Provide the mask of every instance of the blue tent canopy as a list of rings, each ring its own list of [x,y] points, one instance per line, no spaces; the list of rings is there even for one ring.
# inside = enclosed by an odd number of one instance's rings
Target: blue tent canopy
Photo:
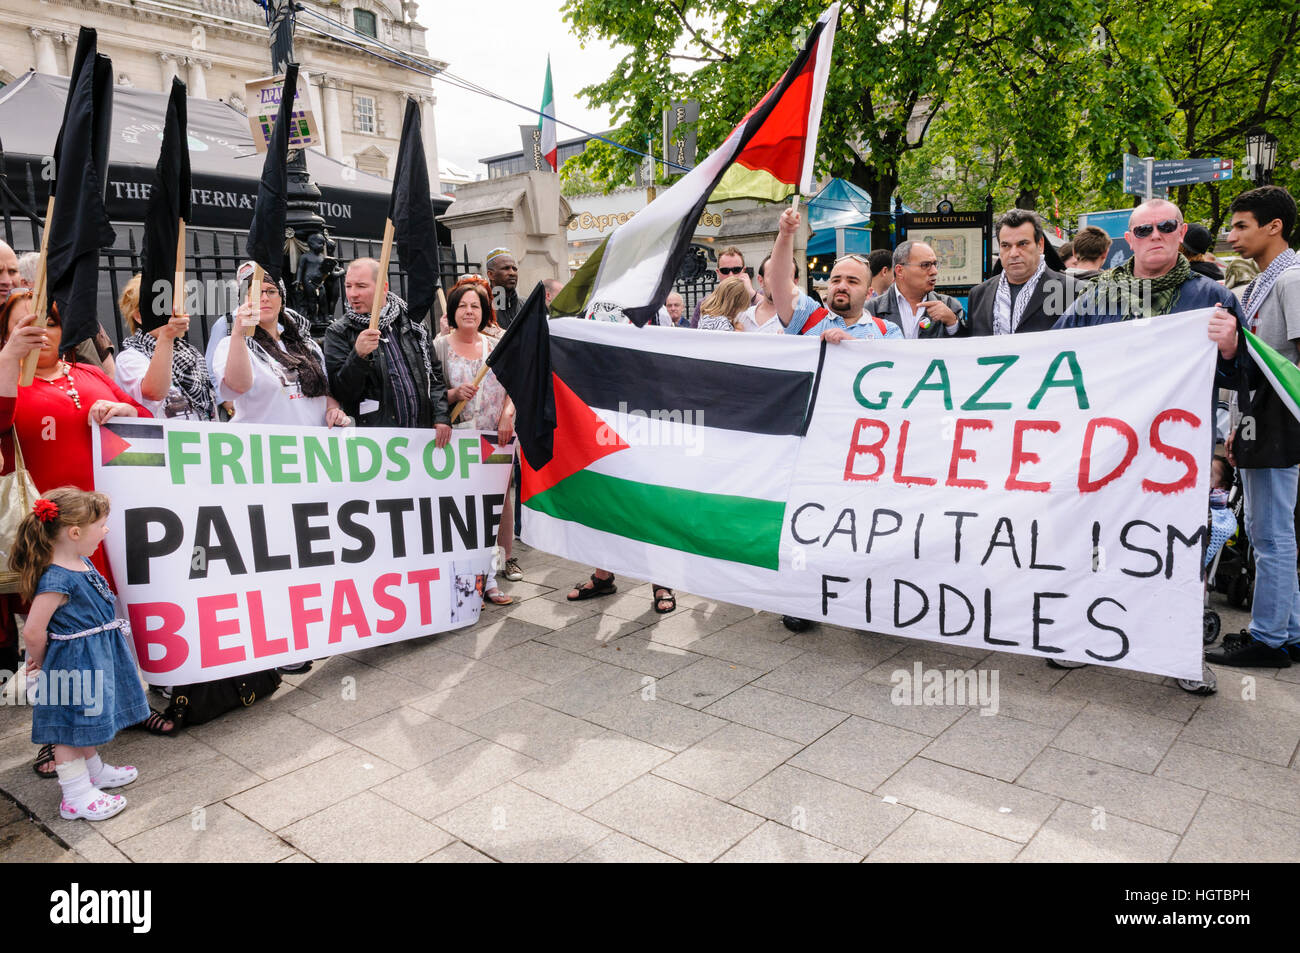
[[[813,235],[809,242],[807,252],[808,256],[835,255],[837,248],[836,229],[844,229],[844,252],[867,254],[870,250],[871,217],[872,205],[870,196],[858,187],[843,179],[834,178],[807,204],[807,216]],[[913,210],[903,207],[907,213]]]

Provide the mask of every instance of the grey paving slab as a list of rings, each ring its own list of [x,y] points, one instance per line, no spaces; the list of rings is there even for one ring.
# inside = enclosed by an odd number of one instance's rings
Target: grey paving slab
[[[562,763],[571,757],[580,742],[599,736],[603,730],[588,721],[542,706],[526,699],[512,702],[465,724],[466,729],[493,742],[520,752],[542,763]]]
[[[411,771],[406,772],[374,787],[375,793],[427,820],[431,820],[537,766],[539,762],[511,749],[486,741],[480,740]]]
[[[563,760],[543,765],[517,777],[514,782],[576,811],[583,810],[671,758],[671,753],[653,745],[607,730],[592,738],[579,741]]]
[[[110,764],[135,764],[146,779],[157,779],[174,772],[188,770],[207,761],[211,761],[221,752],[197,731],[184,731],[165,739],[140,730],[129,730],[120,733],[114,740],[100,749],[101,756]],[[212,725],[228,719],[234,727],[241,723],[241,716],[254,714],[255,707],[240,711],[232,711]],[[35,758],[37,748],[33,745],[22,762],[29,765]]]
[[[1005,681],[999,676],[995,702],[988,710],[995,710],[997,715],[1054,729],[1064,728],[1084,707],[1085,701],[1079,698],[1042,691],[1032,684],[1015,681]]]
[[[438,826],[450,832],[470,846],[497,860],[508,862],[563,862],[577,855],[606,836],[610,830],[593,820],[508,781],[499,787],[480,795],[437,819]]]
[[[529,695],[530,700],[542,705],[570,715],[581,717],[615,699],[638,693],[651,684],[652,678],[618,666],[600,663],[556,684],[536,690]]]
[[[1178,740],[1284,766],[1291,764],[1300,741],[1300,719],[1281,717],[1276,709],[1266,707],[1256,702],[1224,701],[1212,696],[1205,701],[1180,734]]]
[[[1147,714],[1184,722],[1188,721],[1201,704],[1201,698],[1180,690],[1174,685],[1153,684],[1117,675],[1114,669],[1098,666],[1089,666],[1067,672],[1052,690],[1052,694],[1101,704],[1114,708],[1125,708]]]
[[[226,800],[230,805],[267,830],[276,831],[284,827],[384,781],[401,772],[398,768],[361,749],[350,746],[345,751],[249,789]]]
[[[880,797],[895,797],[902,804],[1011,840],[1023,843],[1029,841],[1060,803],[1056,798],[975,773],[918,757],[913,759],[874,791]]]
[[[694,644],[727,626],[729,621],[719,617],[703,614],[679,605],[678,609],[671,613],[658,617],[655,623],[646,627],[641,634],[654,641],[682,648],[691,649]]]
[[[658,678],[664,677],[699,660],[700,656],[686,650],[648,640],[635,635],[629,635],[604,644],[588,652],[587,656],[592,659],[626,668]]]
[[[807,834],[768,820],[716,860],[717,863],[857,863],[863,856],[812,837]]]
[[[656,692],[659,697],[698,709],[703,709],[763,674],[761,670],[718,659],[706,657],[661,679],[656,681]]]
[[[812,628],[802,633],[792,636],[783,643],[799,649],[853,662],[871,668],[876,666],[895,655],[905,647],[906,641],[870,633],[849,630],[825,624],[815,624]]]
[[[460,841],[456,841],[446,847],[423,859],[420,863],[495,863],[493,859],[469,847]]]
[[[306,855],[319,862],[388,862],[397,863],[417,861],[452,843],[454,838],[427,821],[368,791],[364,791],[295,823],[280,832],[280,836]]]
[[[295,852],[276,862],[281,864],[298,863],[316,863],[311,858],[299,852]]]
[[[433,692],[445,691],[473,677],[500,670],[490,664],[429,644],[400,657],[384,659],[376,666],[423,685]]]
[[[765,690],[751,685],[745,685],[704,709],[709,714],[803,744],[810,744],[847,718],[847,714],[790,696]]]
[[[1179,741],[1172,747],[1156,771],[1156,776],[1191,786],[1210,790],[1233,799],[1247,801],[1290,814],[1300,814],[1300,771],[1290,769],[1234,754]]]
[[[740,664],[767,672],[803,654],[802,650],[784,643],[766,640],[742,633],[737,633],[727,628],[706,637],[691,645],[691,651],[701,654]]]
[[[60,844],[24,815],[21,820],[12,821],[0,827],[0,863],[8,864],[19,863],[76,863],[79,859],[76,853]]]
[[[1300,816],[1212,793],[1208,795],[1174,853],[1173,859],[1178,862],[1226,863],[1295,863],[1300,857]]]
[[[127,796],[128,807],[117,815],[96,824],[98,832],[115,843],[184,815],[199,819],[205,814],[208,806],[263,782],[262,777],[221,756],[180,772],[175,772],[154,780],[143,776],[132,784],[114,792]]]
[[[1056,730],[1001,716],[988,716],[972,711],[964,716],[926,747],[924,757],[1012,782],[1053,738]]]
[[[707,862],[713,860],[763,822],[762,818],[664,779],[652,776],[644,776],[587,809],[586,815],[637,840],[680,859],[692,862]]]
[[[967,706],[914,704],[913,694],[905,689],[907,683],[883,683],[865,676],[852,681],[823,699],[826,706],[910,731],[934,737],[942,733],[968,710]]]
[[[814,652],[805,652],[788,662],[773,669],[754,683],[757,687],[820,703],[867,671],[867,665]]]
[[[784,626],[781,615],[762,612],[728,625],[723,631],[736,635],[743,635],[760,638],[768,641],[781,642],[789,638],[793,634]]]
[[[654,769],[654,774],[721,800],[729,800],[801,750],[801,744],[738,724],[728,724]]]
[[[568,863],[682,863],[678,859],[639,842],[616,831],[575,857],[570,859]]]
[[[351,727],[340,733],[340,738],[381,758],[405,770],[410,770],[476,740],[474,734],[413,708],[401,707]]]
[[[589,617],[601,611],[599,605],[600,599],[588,600],[577,602],[556,602],[544,597],[529,600],[507,608],[507,618],[502,625],[512,622],[550,630],[562,629],[573,623]],[[505,635],[514,638],[508,628]],[[516,639],[510,643],[515,644],[524,639]]]
[[[904,644],[898,652],[872,668],[865,675],[866,680],[893,687],[904,676],[915,680],[916,667],[919,663],[923,675],[927,670],[950,671],[965,671],[976,667],[977,659],[949,650],[959,647],[941,643],[922,641],[911,641]],[[981,657],[986,658],[993,653],[983,653]]]
[[[869,720],[852,716],[791,759],[789,764],[865,791],[872,791],[925,747],[930,740],[927,736]]]
[[[411,703],[411,707],[456,725],[461,725],[495,709],[546,687],[544,683],[499,669],[495,669],[444,691],[432,694]]]
[[[132,861],[155,863],[188,863],[275,862],[294,853],[294,848],[259,824],[222,803],[217,803],[207,810],[202,828],[196,829],[189,816],[180,817],[166,824],[143,832],[123,841],[120,847]]]
[[[727,722],[713,716],[659,697],[647,698],[640,694],[619,696],[585,716],[589,721],[672,752],[680,752],[725,726]]]
[[[1153,863],[1168,861],[1178,843],[1178,836],[1079,804],[1063,802],[1016,858],[1018,862],[1114,863],[1119,862]]]
[[[492,664],[498,667],[547,684],[553,684],[584,671],[596,664],[595,660],[583,655],[537,641],[529,641],[492,656]]]
[[[562,629],[550,631],[536,637],[535,641],[552,645],[579,654],[591,655],[595,651],[623,637],[639,633],[646,627],[642,624],[627,621],[608,615],[595,615],[574,623]]]
[[[1290,669],[1282,670],[1254,669],[1236,669],[1220,665],[1215,669],[1219,682],[1219,693],[1204,702],[1209,707],[1233,703],[1255,704],[1293,716],[1300,714],[1300,685],[1285,680],[1280,677],[1298,667],[1294,663]]]
[[[1178,834],[1183,834],[1204,797],[1204,791],[1175,781],[1128,769],[1050,747],[1042,752],[1017,781],[1018,785],[1050,794],[1090,807],[1102,808],[1109,815],[1115,815]]]
[[[1006,862],[1015,858],[1024,845],[933,815],[915,812],[867,856],[867,863],[947,863],[951,862],[974,863]]]
[[[1181,723],[1129,710],[1090,703],[1053,739],[1053,746],[1077,754],[1149,774],[1154,770],[1184,727]]]
[[[1068,670],[1056,669],[1047,665],[1045,655],[1026,655],[1001,652],[994,652],[978,663],[978,667],[999,671],[1001,684],[1006,688],[1027,687],[1043,692],[1051,691],[1058,682],[1066,676]]]
[[[858,789],[788,765],[782,765],[733,799],[732,803],[777,822],[860,855],[865,855],[882,841],[912,813],[911,809],[899,804],[885,802]]]
[[[348,665],[335,663],[328,669],[334,685],[326,692],[320,690],[326,687],[319,679],[313,683],[313,692],[321,695],[320,700],[295,710],[295,717],[329,731],[337,733],[351,726],[431,694],[427,686],[384,670],[357,663]]]
[[[539,611],[528,607],[550,605],[539,599],[509,607],[510,615],[504,618],[481,620],[479,624],[441,636],[435,643],[441,649],[476,659],[488,658],[544,633],[548,628],[560,628],[560,625],[546,626],[528,617],[539,615]]]
[[[268,779],[280,776],[346,749],[348,744],[332,732],[304,721],[292,713],[268,715],[256,711],[256,705],[246,711],[235,711],[213,721],[189,730],[174,740],[181,741],[187,736],[198,740],[246,768]]]

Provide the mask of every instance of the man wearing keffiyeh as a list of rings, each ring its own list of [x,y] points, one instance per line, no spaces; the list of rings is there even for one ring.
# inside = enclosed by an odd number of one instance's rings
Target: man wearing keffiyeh
[[[1013,209],[999,219],[994,229],[1002,272],[970,290],[970,323],[957,331],[958,335],[990,336],[1051,330],[1056,321],[1075,300],[1083,287],[1074,279],[1047,266],[1046,238],[1040,217],[1034,211]]]
[[[332,392],[344,410],[362,426],[436,428],[436,446],[443,447],[451,436],[450,420],[441,365],[433,351],[427,326],[408,320],[406,302],[387,289],[387,281],[380,282],[378,261],[368,258],[353,260],[345,276],[346,301],[343,316],[330,324],[325,336],[325,359]],[[370,330],[370,314],[375,294],[385,294],[377,330]]]

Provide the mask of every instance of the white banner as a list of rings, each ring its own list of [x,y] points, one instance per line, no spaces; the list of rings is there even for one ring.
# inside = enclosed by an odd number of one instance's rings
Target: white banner
[[[513,445],[497,447],[494,435],[458,429],[445,449],[436,449],[432,430],[307,428],[264,425],[210,425],[164,420],[115,419],[95,432],[95,482],[113,503],[106,546],[122,612],[131,623],[138,660],[150,684],[181,685],[277,667],[470,625],[478,619],[513,457]]]
[[[685,392],[677,409],[633,403],[646,411],[636,420],[593,402],[600,382],[584,383],[583,368],[636,348],[647,362],[663,354],[697,361],[761,406],[755,369],[816,367],[818,341],[553,322],[552,353],[557,375],[595,409],[610,432],[599,439],[614,449],[582,470],[583,508],[565,505],[566,477],[533,496],[524,477],[525,539],[562,556],[729,602],[873,632],[1189,678],[1202,676],[1202,563],[1208,506],[1215,351],[1207,335],[1209,310],[1093,328],[1001,337],[903,341],[856,341],[827,346],[806,437],[763,436],[720,401],[712,406]],[[634,494],[654,504],[616,527],[608,514]],[[637,390],[636,376],[623,369],[624,390]],[[612,505],[598,495],[616,479]]]

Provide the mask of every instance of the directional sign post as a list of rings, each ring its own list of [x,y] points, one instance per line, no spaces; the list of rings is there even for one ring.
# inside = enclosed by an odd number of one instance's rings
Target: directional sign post
[[[1214,158],[1203,158],[1168,160],[1156,160],[1125,154],[1122,169],[1108,176],[1107,181],[1122,179],[1124,191],[1129,194],[1139,195],[1148,200],[1157,192],[1163,192],[1176,187],[1214,181],[1224,181],[1233,178],[1234,161],[1230,159]]]

